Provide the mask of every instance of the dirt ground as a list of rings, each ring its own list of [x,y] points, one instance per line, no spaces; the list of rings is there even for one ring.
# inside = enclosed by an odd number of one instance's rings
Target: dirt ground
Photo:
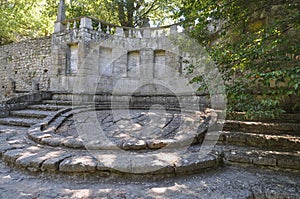
[[[197,198],[216,198],[220,199],[253,198],[300,198],[300,172],[285,172],[259,168],[238,166],[225,166],[197,174],[157,179],[146,178],[142,177],[138,178],[133,178],[114,176],[107,178],[99,178],[83,176],[71,177],[55,174],[50,175],[41,173],[35,174],[20,170],[16,168],[12,168],[0,162],[0,198],[3,199],[29,199],[36,198],[40,199],[67,198],[77,199],[94,198],[110,198],[114,199],[129,198],[174,198],[178,199]]]

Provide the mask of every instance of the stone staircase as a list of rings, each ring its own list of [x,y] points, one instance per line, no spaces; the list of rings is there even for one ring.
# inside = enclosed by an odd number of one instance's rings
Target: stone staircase
[[[225,131],[221,136],[220,141],[224,146],[224,159],[229,163],[239,163],[256,165],[284,169],[293,169],[300,170],[300,114],[284,114],[279,118],[268,120],[258,121],[252,120],[244,121],[227,120],[223,130]]]
[[[139,158],[128,160],[128,153],[108,146],[99,153],[92,155],[90,150],[86,150],[79,137],[70,136],[64,136],[58,135],[55,131],[67,120],[74,114],[94,106],[94,103],[87,103],[72,107],[72,101],[66,100],[55,99],[53,100],[45,100],[39,104],[29,105],[26,109],[11,111],[9,117],[0,118],[0,155],[6,163],[33,171],[61,172],[62,173],[91,173],[103,176],[108,176],[112,174],[141,173],[145,170],[149,170],[148,175],[174,175],[197,172],[210,168],[215,168],[223,163],[228,164],[242,164],[271,167],[277,169],[285,169],[300,170],[300,118],[299,114],[289,114],[284,116],[283,120],[276,120],[259,122],[257,121],[245,121],[227,120],[220,136],[217,144],[210,153],[205,156],[199,156],[201,145],[194,145],[183,151],[179,149],[168,149],[163,151],[164,157],[178,157],[176,161],[156,158],[163,155],[161,151],[152,151],[151,153],[139,151],[131,151],[130,155]],[[101,101],[96,103],[97,108],[105,110],[110,107],[110,103],[106,101]],[[115,160],[109,168],[106,163]],[[153,160],[151,164],[146,161],[150,159]]]

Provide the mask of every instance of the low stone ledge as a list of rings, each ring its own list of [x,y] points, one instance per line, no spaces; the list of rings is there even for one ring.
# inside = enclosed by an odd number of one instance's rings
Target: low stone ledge
[[[270,123],[262,122],[246,121],[226,120],[224,127],[225,132],[226,131],[231,131],[251,133],[268,134],[278,135],[287,134],[292,134],[297,135],[300,130],[300,124],[298,123]]]
[[[278,158],[277,163],[278,167],[283,168],[293,169],[300,170],[300,154],[298,158],[285,157]]]
[[[258,166],[266,166],[274,168],[283,169],[287,169],[300,170],[300,154],[296,152],[287,152],[269,151],[265,151],[260,149],[248,147],[242,147],[226,146],[224,152],[224,160],[228,162],[237,163],[250,164]]]
[[[226,143],[226,144],[242,146],[255,147],[267,149],[278,149],[281,151],[297,151],[300,147],[300,138],[296,136],[286,135],[274,135],[260,134],[252,133],[236,132],[232,132],[224,131],[221,136],[222,137],[223,135],[224,139],[223,141],[219,139],[220,144],[221,143]]]

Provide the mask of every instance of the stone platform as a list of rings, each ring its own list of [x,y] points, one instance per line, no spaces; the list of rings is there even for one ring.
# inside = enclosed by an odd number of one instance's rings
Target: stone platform
[[[50,111],[47,117],[26,131],[1,134],[3,142],[0,147],[0,152],[5,162],[12,165],[32,171],[72,173],[97,173],[105,177],[113,173],[119,174],[168,175],[174,175],[198,172],[202,170],[219,166],[222,162],[221,154],[217,149],[208,153],[204,152],[202,143],[210,121],[210,113],[190,111],[180,112],[175,110],[165,111],[158,109],[149,110],[135,109],[129,111],[129,115],[123,114],[123,109],[112,111],[102,107],[95,109],[90,106],[67,107],[63,105],[59,110]],[[96,115],[97,121],[105,138],[94,132],[89,132],[96,129],[86,129],[82,132],[83,124],[89,124],[88,118],[92,113]],[[34,110],[27,111],[31,117],[37,114]],[[44,107],[40,105],[36,105],[31,108]],[[83,140],[87,137],[92,139]],[[25,109],[22,114],[26,113]],[[45,113],[44,109],[41,114]]]

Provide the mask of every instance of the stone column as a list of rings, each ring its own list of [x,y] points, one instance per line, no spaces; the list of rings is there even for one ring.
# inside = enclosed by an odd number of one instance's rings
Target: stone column
[[[146,80],[152,80],[154,77],[154,51],[150,49],[148,50],[141,50],[140,53],[141,58],[140,73],[141,81]]]
[[[65,10],[65,0],[60,0],[58,11],[57,19],[55,23],[54,32],[54,33],[58,33],[64,31],[65,29],[64,25],[61,22],[65,20],[66,19]]]

